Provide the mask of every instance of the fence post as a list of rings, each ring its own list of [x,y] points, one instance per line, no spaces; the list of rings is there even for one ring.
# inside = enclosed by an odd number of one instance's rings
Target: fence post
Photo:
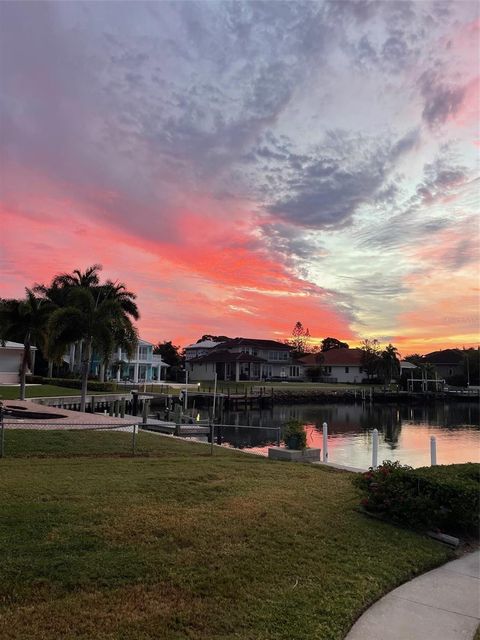
[[[131,391],[132,397],[132,415],[137,417],[138,413],[138,390],[133,390]]]
[[[281,437],[281,429],[279,426],[277,429],[277,447],[280,447]]]
[[[1,430],[0,437],[0,458],[4,458],[4,410],[3,403],[0,402],[0,432]]]
[[[125,417],[126,402],[126,398],[122,398],[120,406],[120,417],[123,418]]]
[[[378,466],[378,429],[374,428],[376,429],[373,429],[372,450],[372,466],[375,470]]]
[[[148,401],[146,400],[144,400],[142,410],[142,425],[147,425],[148,415]]]
[[[436,445],[436,438],[435,436],[431,436],[430,441],[430,450],[431,462],[431,466],[433,466],[437,464]]]
[[[323,450],[322,452],[323,456],[323,462],[328,462],[328,426],[327,422],[323,422]]]
[[[210,439],[211,445],[210,449],[210,453],[213,457],[214,447],[214,425],[213,420],[210,425]]]

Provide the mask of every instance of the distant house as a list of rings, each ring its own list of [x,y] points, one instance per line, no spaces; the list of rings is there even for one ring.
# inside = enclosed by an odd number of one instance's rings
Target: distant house
[[[0,344],[0,383],[5,384],[17,384],[20,382],[20,378],[19,374],[24,350],[24,345],[20,343],[9,341],[5,341],[4,345]],[[32,359],[32,370],[33,372],[35,357],[36,347],[31,347]]]
[[[105,379],[111,379],[119,381],[130,381],[135,383],[144,382],[152,382],[165,380],[166,370],[169,366],[162,359],[161,355],[153,354],[154,345],[152,343],[139,339],[134,358],[128,359],[126,352],[119,348],[110,362],[105,372]],[[93,375],[99,375],[100,371],[101,363],[97,355],[92,358],[92,364],[91,368]]]
[[[286,380],[300,380],[304,369],[291,357],[292,347],[276,341],[246,338],[235,338],[221,343],[211,349],[204,355],[186,360],[186,369],[189,373],[189,380],[213,380],[216,372],[218,380],[227,381],[257,381],[273,379]]]
[[[328,381],[336,383],[361,383],[366,376],[362,368],[362,359],[363,351],[360,349],[340,348],[342,349],[334,349],[324,352],[312,354],[308,354],[300,358],[299,361],[304,367],[306,371],[310,368],[314,368],[321,367],[322,371],[321,376],[321,381]]]
[[[439,377],[447,380],[452,377],[463,374],[464,362],[464,355],[462,351],[458,349],[446,349],[444,350],[436,351],[423,356],[423,362],[433,365]]]
[[[208,354],[210,350],[216,347],[221,343],[211,340],[203,340],[203,341],[189,345],[184,348],[185,356],[185,361],[191,360],[195,358],[204,356]]]

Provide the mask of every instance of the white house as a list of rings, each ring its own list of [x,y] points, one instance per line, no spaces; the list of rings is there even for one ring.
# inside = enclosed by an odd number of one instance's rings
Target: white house
[[[153,382],[165,380],[166,375],[166,371],[169,365],[163,361],[161,355],[153,354],[154,345],[140,338],[133,358],[129,359],[125,351],[120,348],[118,348],[105,371],[105,379],[121,381],[130,381],[134,383],[143,382]],[[74,364],[79,358],[78,350],[82,345],[71,345],[68,361],[71,363],[70,367],[73,371]],[[100,358],[94,354],[91,365],[91,371],[93,375],[100,375],[101,363]]]
[[[209,348],[207,354],[196,358],[186,360],[185,366],[191,380],[213,380],[217,373],[217,380],[228,381],[226,380],[236,381],[247,380],[251,381],[268,379],[297,380],[301,378],[302,368],[293,360],[291,355],[292,347],[286,344],[270,340],[266,340],[243,338],[235,338],[219,344],[215,347]]]
[[[7,384],[18,384],[20,381],[19,373],[21,365],[24,349],[24,345],[20,343],[8,341],[7,340],[3,346],[0,342],[0,383]],[[35,357],[36,347],[31,347],[32,359],[32,370],[33,372]]]
[[[299,359],[300,362],[306,369],[314,367],[321,367],[322,371],[321,377],[323,381],[328,381],[342,383],[361,383],[363,379],[367,377],[362,368],[362,349],[356,349],[342,348],[340,349],[332,349],[328,351],[320,353],[310,354]]]

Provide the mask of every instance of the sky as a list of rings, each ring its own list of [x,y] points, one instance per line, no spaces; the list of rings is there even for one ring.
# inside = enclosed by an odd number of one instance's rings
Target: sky
[[[153,342],[172,340],[183,347],[206,333],[285,340],[300,320],[316,341],[331,335],[354,345],[366,337],[394,343],[402,354],[478,344],[479,340],[479,26],[479,5],[475,2],[382,1],[270,2],[0,2],[0,297],[20,297],[35,282],[49,282],[54,275],[101,262],[104,276],[123,283],[138,295],[140,336]]]

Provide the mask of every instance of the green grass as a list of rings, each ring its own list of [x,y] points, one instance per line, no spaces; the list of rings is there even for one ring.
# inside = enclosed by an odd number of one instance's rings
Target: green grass
[[[269,461],[252,455],[216,448],[212,458],[208,446],[140,432],[137,446],[145,455],[135,458],[116,456],[109,451],[128,451],[131,435],[118,432],[6,432],[7,457],[0,461],[0,633],[1,639],[166,640],[340,640],[365,608],[399,583],[446,560],[449,554],[439,543],[365,517],[355,510],[358,499],[349,474],[318,467]],[[31,457],[42,452],[51,457]]]
[[[26,390],[26,398],[52,397],[63,396],[79,396],[81,392],[79,389],[70,388],[52,385],[27,385]],[[0,385],[0,400],[11,400],[19,398],[20,390],[20,386],[8,385]],[[87,396],[96,395],[109,395],[104,392],[88,391]]]
[[[52,385],[35,385],[26,387],[26,398],[46,397],[67,396],[80,396],[80,389],[76,389],[56,386]],[[0,388],[0,399],[10,400],[15,399],[19,399],[20,390],[19,386],[2,385]]]

